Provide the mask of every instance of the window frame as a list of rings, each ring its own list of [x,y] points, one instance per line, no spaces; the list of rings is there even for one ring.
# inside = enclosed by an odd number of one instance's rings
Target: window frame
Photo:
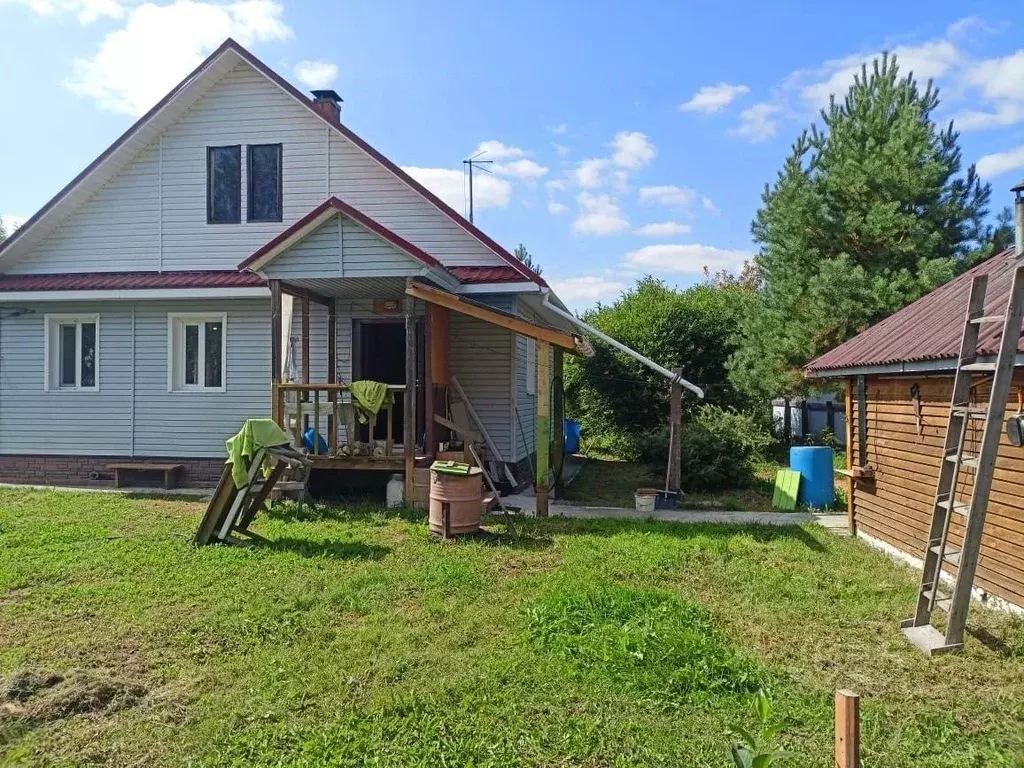
[[[242,205],[241,201],[242,185],[242,169],[241,144],[207,146],[206,157],[206,182],[207,190],[206,203],[207,225],[223,225],[240,224],[242,219]],[[238,157],[237,209],[238,215],[236,219],[223,221],[213,221],[213,165],[212,161],[214,151],[222,149],[232,149],[237,151]]]
[[[246,208],[246,221],[253,223],[279,223],[283,221],[283,143],[246,144],[246,189],[247,193]],[[263,147],[276,147],[278,151],[277,175],[278,209],[276,218],[253,218],[253,200],[254,176],[252,171],[253,157],[252,149]]]
[[[537,360],[537,342],[534,338],[527,336],[526,339],[526,394],[532,396],[536,396]]]
[[[226,393],[227,369],[227,312],[168,312],[167,388],[169,393]],[[221,382],[219,386],[206,386],[205,343],[206,323],[219,322],[221,326]],[[189,325],[199,325],[197,375],[201,383],[193,384],[185,384],[185,328]]]
[[[100,315],[96,313],[46,313],[44,317],[44,392],[100,392]],[[75,325],[75,385],[61,384],[61,327]],[[90,386],[82,386],[82,356],[81,352],[83,324],[93,324],[95,328],[94,349],[95,358],[93,367],[94,383]]]

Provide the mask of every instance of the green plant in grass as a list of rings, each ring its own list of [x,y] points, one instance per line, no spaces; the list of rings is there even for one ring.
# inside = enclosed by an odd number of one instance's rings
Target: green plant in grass
[[[791,755],[776,743],[783,726],[772,722],[772,708],[769,698],[763,689],[759,689],[753,700],[753,709],[758,721],[758,732],[755,734],[739,726],[735,726],[730,732],[735,740],[731,746],[731,757],[735,768],[769,768]]]

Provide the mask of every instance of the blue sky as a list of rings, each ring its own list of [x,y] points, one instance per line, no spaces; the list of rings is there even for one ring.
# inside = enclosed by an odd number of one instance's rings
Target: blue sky
[[[345,2],[270,0],[138,3],[127,0],[0,0],[0,90],[0,170],[0,217],[16,221],[30,215],[229,34],[301,88],[332,86],[344,96],[343,121],[462,211],[465,194],[461,160],[485,147],[495,175],[478,177],[475,222],[510,249],[524,242],[560,294],[575,308],[609,299],[646,271],[682,286],[700,279],[702,267],[736,269],[753,250],[748,229],[765,182],[773,179],[792,141],[833,91],[844,92],[860,62],[883,49],[894,50],[918,75],[934,77],[943,94],[942,119],[956,118],[965,155],[994,186],[995,209],[1010,201],[1008,188],[1024,174],[1024,10],[1015,2],[930,3],[688,2]]]

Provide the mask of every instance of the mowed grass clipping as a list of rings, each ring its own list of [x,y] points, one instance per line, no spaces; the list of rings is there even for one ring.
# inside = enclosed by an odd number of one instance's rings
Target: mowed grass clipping
[[[190,546],[203,504],[0,488],[0,765],[77,766],[728,766],[729,728],[752,725],[750,694],[761,684],[770,692],[794,766],[830,766],[833,752],[833,694],[838,687],[861,693],[865,766],[957,768],[1024,765],[1024,626],[1017,620],[974,609],[966,654],[929,660],[905,643],[897,627],[913,605],[918,575],[853,540],[836,539],[815,526],[782,528],[695,526],[624,520],[522,520],[520,539],[508,537],[499,518],[491,521],[499,541],[432,541],[422,514],[348,505],[259,516],[256,527],[268,543],[250,548]]]

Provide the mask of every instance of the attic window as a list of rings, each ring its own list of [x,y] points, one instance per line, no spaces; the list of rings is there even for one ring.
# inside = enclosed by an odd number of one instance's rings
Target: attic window
[[[267,144],[265,145],[248,145],[247,150],[248,207],[247,220],[251,222],[282,222],[282,144]]]
[[[208,147],[207,170],[207,216],[209,224],[240,223],[241,201],[241,145],[232,146]]]

